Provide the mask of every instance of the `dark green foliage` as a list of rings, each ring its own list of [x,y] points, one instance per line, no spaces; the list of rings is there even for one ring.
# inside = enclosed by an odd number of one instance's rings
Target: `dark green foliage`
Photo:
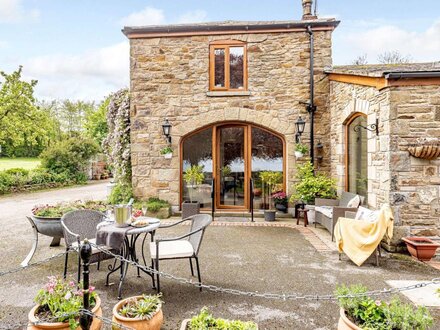
[[[412,305],[402,303],[398,298],[392,299],[389,303],[381,300],[374,300],[365,294],[368,289],[361,285],[353,285],[349,287],[342,285],[336,289],[335,294],[338,298],[340,307],[345,311],[349,319],[353,321],[355,324],[363,329],[378,330],[427,330],[433,323],[433,319],[428,310],[424,307],[419,307],[414,309]],[[350,295],[356,295],[356,297],[350,297]]]
[[[98,151],[98,145],[92,140],[78,137],[78,138],[65,140],[58,143],[51,147],[41,154],[42,164],[41,162],[42,167],[48,169],[50,172],[60,174],[67,174],[74,182],[83,182],[87,179],[84,173],[88,162]]]
[[[115,205],[118,204],[126,204],[132,197],[133,199],[133,192],[130,184],[124,183],[119,183],[117,184],[116,184],[111,193],[108,200],[109,204]]]

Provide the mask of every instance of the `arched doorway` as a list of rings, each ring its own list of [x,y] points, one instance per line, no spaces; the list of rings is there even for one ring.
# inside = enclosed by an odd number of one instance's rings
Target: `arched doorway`
[[[362,113],[354,113],[347,121],[345,127],[346,146],[345,149],[345,187],[346,191],[358,194],[367,198],[368,186],[368,155],[367,151],[368,145],[367,131],[363,127],[367,127],[367,116]]]
[[[244,210],[250,208],[250,180],[253,179],[254,187],[254,202],[253,206],[255,209],[266,208],[268,197],[262,189],[262,183],[260,177],[261,171],[273,171],[283,173],[283,179],[277,188],[285,192],[285,142],[282,136],[266,128],[243,122],[222,122],[199,129],[185,136],[181,142],[181,202],[189,200],[196,200],[200,202],[202,208],[212,209],[212,193],[215,193],[215,209]],[[193,165],[201,166],[203,170],[203,182],[196,187],[188,185],[183,179],[184,173]],[[212,184],[215,180],[214,190]]]

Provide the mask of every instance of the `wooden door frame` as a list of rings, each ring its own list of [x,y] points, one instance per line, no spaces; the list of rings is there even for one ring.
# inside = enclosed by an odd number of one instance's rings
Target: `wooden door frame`
[[[213,148],[215,155],[215,161],[213,161],[213,165],[215,172],[215,176],[213,172],[213,177],[216,178],[216,190],[215,192],[216,196],[215,200],[216,206],[215,204],[216,209],[222,210],[227,209],[240,210],[244,210],[249,209],[249,187],[247,183],[249,182],[249,169],[251,166],[251,160],[249,157],[249,130],[249,124],[241,123],[243,124],[237,124],[232,123],[230,124],[218,125],[214,126],[213,133]],[[220,189],[221,185],[217,178],[221,178],[219,165],[220,155],[220,133],[221,129],[226,128],[235,128],[233,127],[243,128],[243,139],[244,147],[243,145],[244,163],[244,205],[220,205]]]
[[[283,147],[283,190],[286,191],[287,173],[287,164],[286,141],[283,135],[263,126],[257,124],[241,121],[224,121],[206,125],[195,130],[185,135],[180,139],[179,146],[179,161],[180,173],[179,177],[180,181],[179,188],[179,193],[180,209],[183,202],[183,145],[185,140],[190,137],[206,129],[212,128],[212,160],[213,166],[212,171],[213,179],[216,180],[216,190],[218,190],[219,185],[217,181],[219,177],[216,167],[219,149],[217,151],[217,134],[218,128],[227,126],[231,127],[238,126],[242,126],[246,127],[247,135],[245,131],[245,158],[247,157],[248,162],[245,162],[245,175],[248,181],[251,177],[252,171],[252,128],[254,127],[265,131],[276,136],[282,141]],[[249,193],[248,184],[246,184],[245,197],[245,206],[237,208],[230,208],[229,206],[225,208],[219,208],[222,209],[249,210]],[[216,205],[219,199],[216,191]]]

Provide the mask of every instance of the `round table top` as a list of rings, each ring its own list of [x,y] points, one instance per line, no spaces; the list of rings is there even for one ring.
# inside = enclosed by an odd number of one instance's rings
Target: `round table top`
[[[130,226],[129,224],[130,229],[129,229],[124,233],[127,235],[137,235],[139,234],[151,232],[157,229],[160,225],[160,219],[156,218],[149,218],[145,217],[146,220],[150,219],[157,222],[148,225],[143,227],[138,227]],[[118,227],[116,226],[114,221],[110,221],[106,220],[97,225],[97,229],[99,229],[105,226],[106,227],[106,231],[113,229],[111,228],[120,229],[125,229],[128,227]]]

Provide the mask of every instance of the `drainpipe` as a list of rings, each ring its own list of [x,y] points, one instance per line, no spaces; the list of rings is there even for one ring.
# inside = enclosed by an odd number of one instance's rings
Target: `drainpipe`
[[[316,110],[316,106],[314,104],[314,35],[312,29],[310,25],[307,26],[307,31],[309,35],[310,41],[310,100],[307,106],[307,111],[309,112],[310,118],[310,156],[312,165],[314,165],[314,152],[315,154],[314,147],[314,115]]]

